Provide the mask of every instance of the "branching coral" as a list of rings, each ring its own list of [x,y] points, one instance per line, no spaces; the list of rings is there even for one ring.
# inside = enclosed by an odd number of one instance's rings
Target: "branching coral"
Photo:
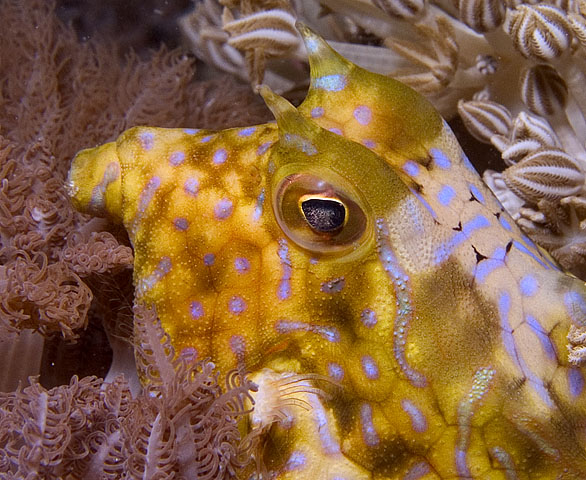
[[[96,377],[72,378],[68,385],[46,390],[33,378],[29,386],[7,394],[0,394],[0,475],[8,474],[18,479],[36,475],[46,479],[59,478],[184,478],[217,479],[230,478],[234,471],[250,461],[240,450],[240,436],[236,420],[245,412],[244,403],[255,386],[239,372],[229,373],[225,388],[218,384],[218,373],[210,362],[194,362],[182,357],[175,358],[174,351],[153,312],[136,307],[137,343],[148,366],[149,385],[138,397],[132,398],[127,382],[120,376],[111,383],[105,383]]]

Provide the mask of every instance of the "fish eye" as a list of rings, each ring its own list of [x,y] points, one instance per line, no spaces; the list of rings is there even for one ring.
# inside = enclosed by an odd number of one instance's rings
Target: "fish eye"
[[[309,226],[317,233],[330,234],[334,233],[344,226],[346,218],[346,207],[342,202],[335,198],[330,198],[310,195],[306,195],[301,198],[299,202],[301,210]]]
[[[331,172],[323,174],[310,172],[311,173],[295,173],[282,177],[273,190],[273,207],[277,221],[286,236],[303,248],[319,254],[343,253],[356,248],[362,244],[368,227],[368,219],[365,213],[365,203],[353,187],[341,177]]]

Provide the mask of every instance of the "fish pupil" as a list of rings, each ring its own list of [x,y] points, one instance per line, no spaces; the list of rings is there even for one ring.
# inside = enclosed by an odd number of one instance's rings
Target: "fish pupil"
[[[305,218],[310,227],[315,231],[321,233],[332,233],[337,231],[344,225],[346,217],[346,210],[343,204],[335,199],[323,198],[310,198],[301,202],[301,208]]]

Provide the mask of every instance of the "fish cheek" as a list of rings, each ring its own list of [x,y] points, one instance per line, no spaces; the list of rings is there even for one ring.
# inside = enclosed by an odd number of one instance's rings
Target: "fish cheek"
[[[501,331],[498,321],[498,313],[496,307],[486,300],[473,286],[472,280],[458,265],[455,261],[447,261],[438,270],[429,275],[413,280],[415,293],[414,302],[417,319],[409,333],[409,341],[412,345],[412,356],[414,365],[424,371],[435,394],[440,410],[448,416],[448,412],[456,412],[461,396],[467,392],[469,380],[477,369],[498,363],[497,354],[500,347]]]

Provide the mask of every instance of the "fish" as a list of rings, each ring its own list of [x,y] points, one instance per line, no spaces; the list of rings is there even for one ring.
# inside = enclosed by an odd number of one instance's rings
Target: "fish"
[[[560,270],[552,258],[524,235],[480,178],[445,121],[425,98],[400,82],[362,69],[340,56],[317,33],[299,25],[309,58],[311,79],[307,97],[297,108],[265,86],[258,88],[276,122],[219,131],[138,127],[127,130],[116,141],[79,152],[73,160],[66,187],[77,210],[124,224],[134,249],[135,301],[154,308],[178,355],[190,360],[211,359],[221,372],[244,367],[258,387],[251,411],[241,422],[252,455],[263,468],[262,478],[347,480],[354,479],[586,479],[586,411],[585,372],[578,344],[567,339],[582,334],[586,324],[586,290],[584,282]]]

